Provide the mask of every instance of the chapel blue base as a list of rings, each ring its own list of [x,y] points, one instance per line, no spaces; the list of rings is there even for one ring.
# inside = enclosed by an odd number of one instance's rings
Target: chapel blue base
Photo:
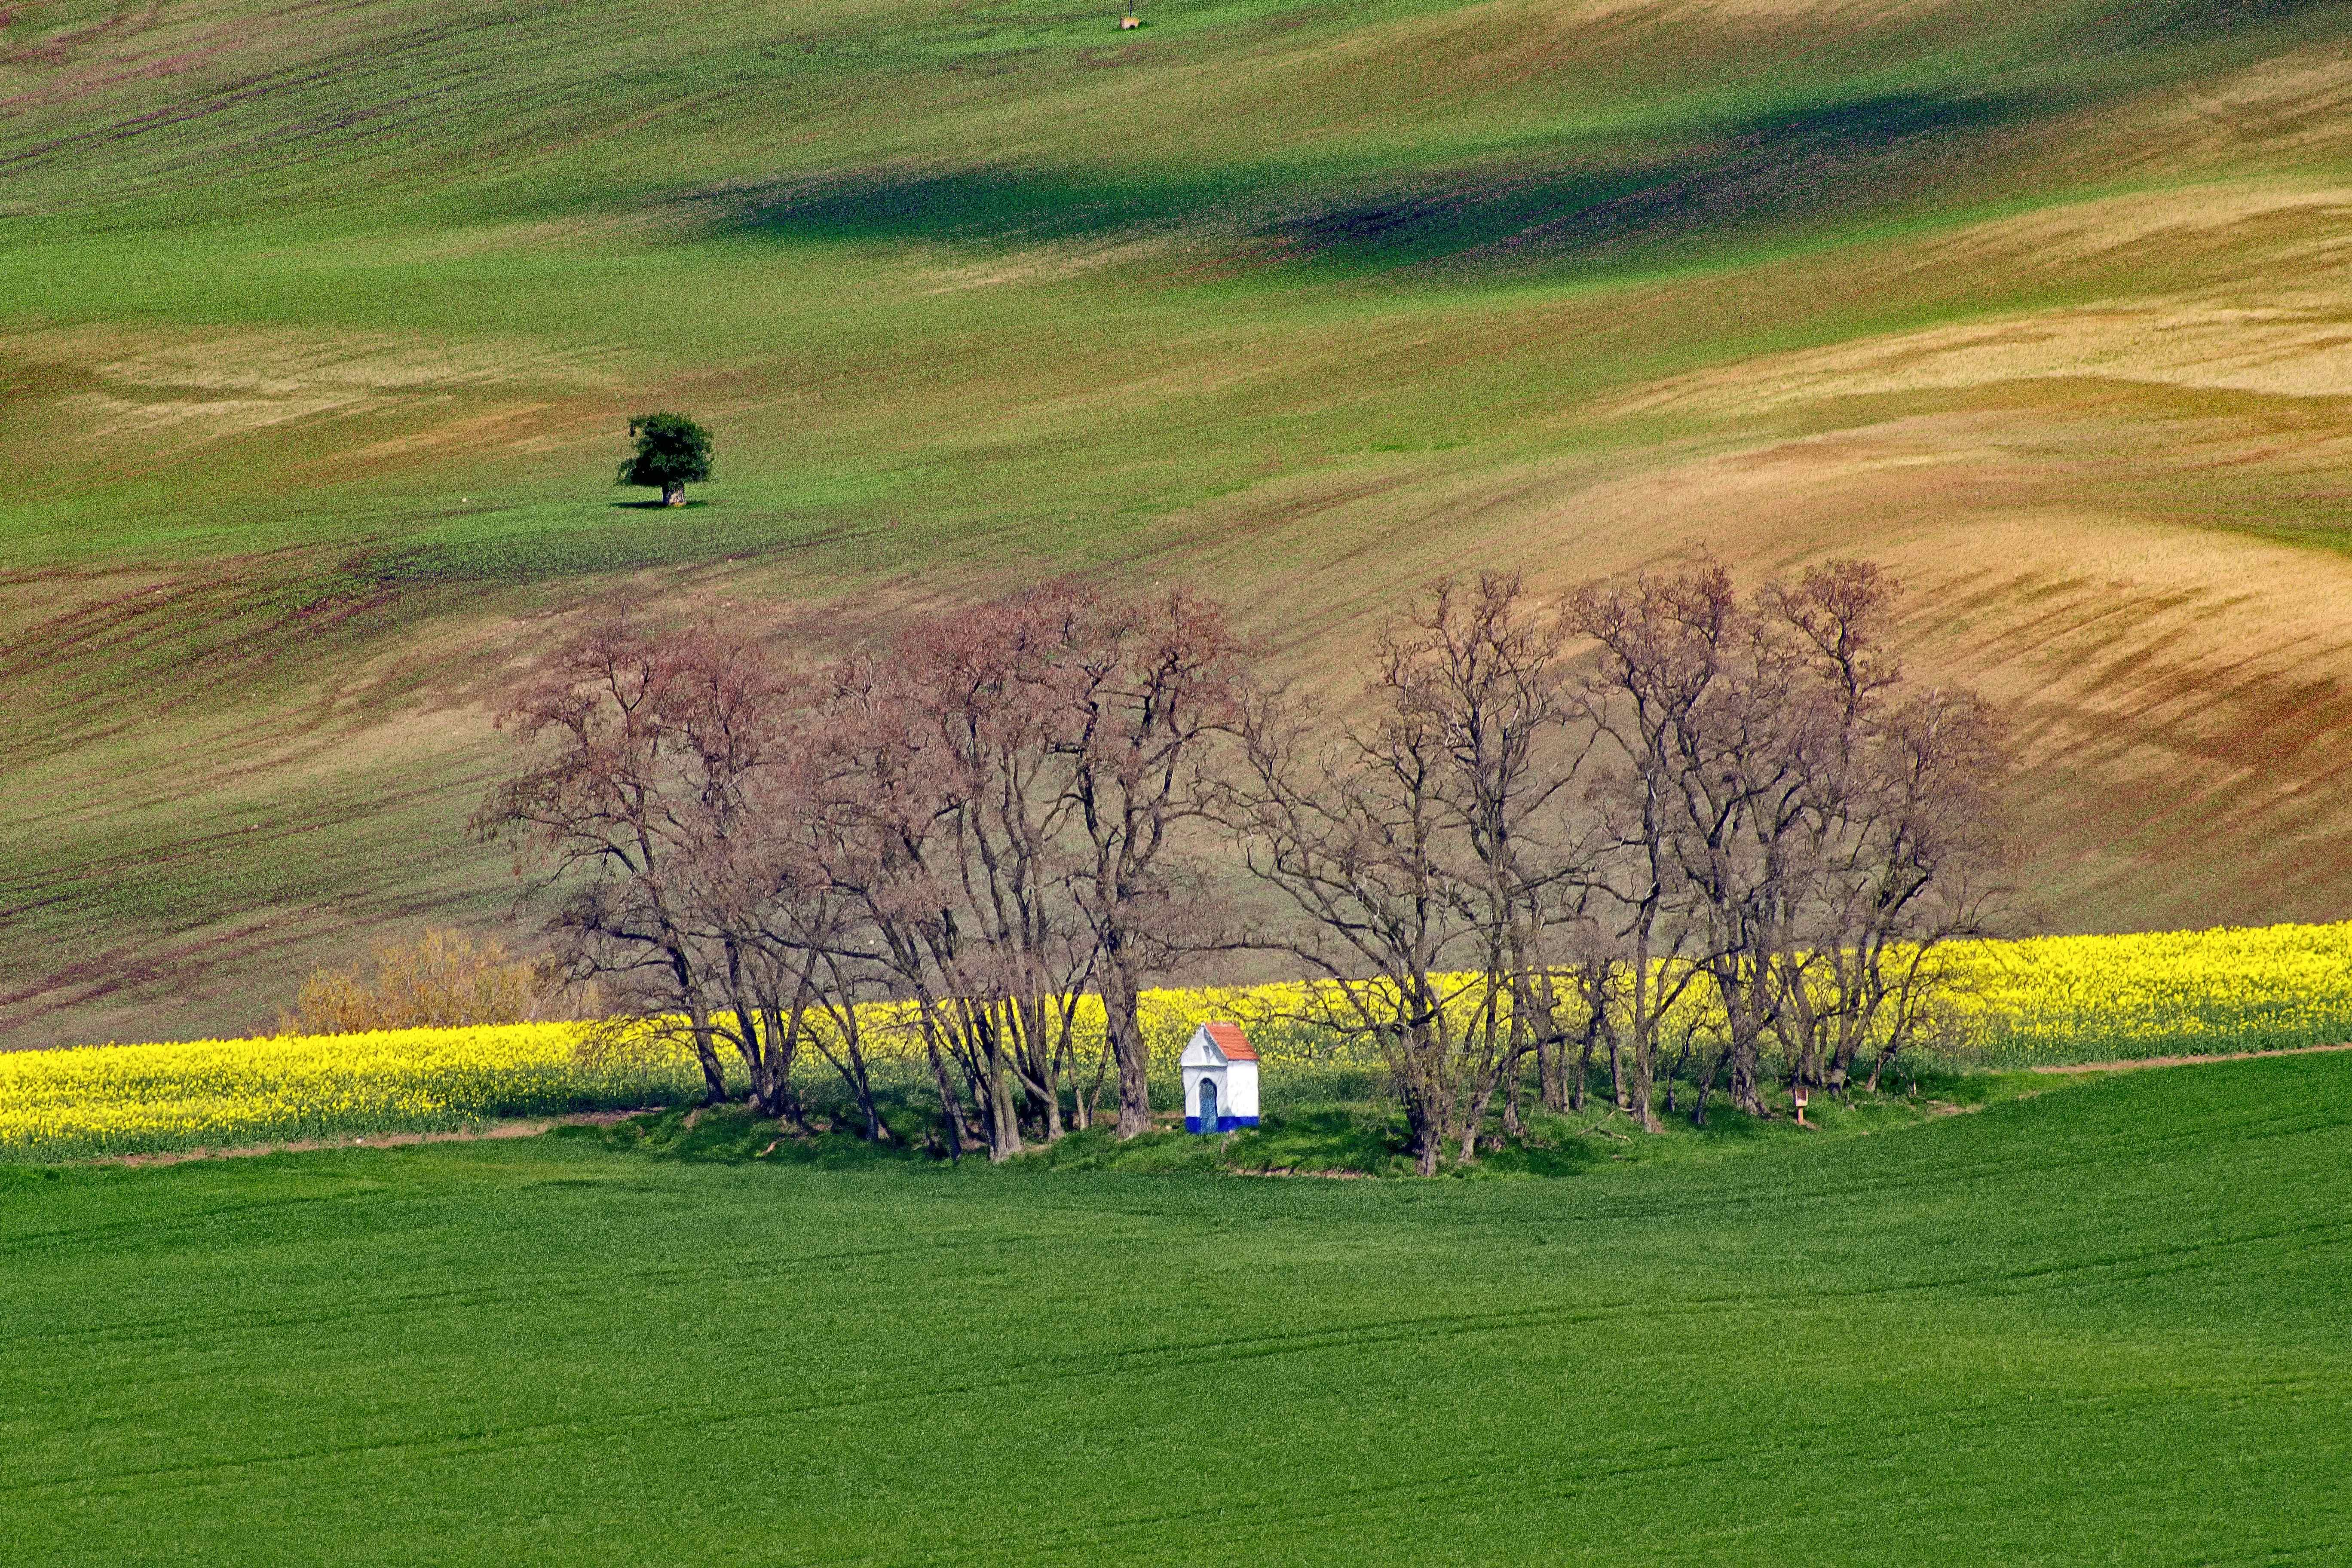
[[[1219,1133],[1259,1126],[1259,1117],[1220,1116],[1212,1122],[1204,1124],[1203,1119],[1197,1116],[1186,1116],[1185,1125],[1187,1132],[1197,1134],[1205,1132]]]

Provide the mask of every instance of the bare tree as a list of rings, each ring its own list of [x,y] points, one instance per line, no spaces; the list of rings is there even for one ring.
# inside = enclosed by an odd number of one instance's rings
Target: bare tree
[[[1020,1121],[1024,1100],[1046,1140],[1063,1132],[1062,1090],[1075,1037],[1075,1007],[1094,963],[1094,942],[1074,900],[1068,819],[1076,808],[1058,766],[1067,751],[1079,605],[1067,595],[1049,593],[926,621],[899,640],[887,661],[848,660],[835,672],[834,707],[862,764],[833,879],[858,901],[896,991],[911,1007],[931,1060],[950,1147],[964,1138],[961,1100],[969,1095],[991,1159],[1006,1159],[1024,1147]]]
[[[739,802],[698,847],[689,883],[695,922],[706,946],[718,955],[717,973],[729,1005],[714,1031],[736,1046],[750,1073],[750,1101],[760,1113],[806,1127],[808,1115],[794,1088],[794,1071],[803,1048],[814,1047],[842,1076],[867,1139],[885,1136],[865,1059],[856,1003],[871,987],[854,904],[833,880],[824,856],[830,805],[841,774],[809,710],[807,688],[781,685],[762,765],[741,778]]]
[[[1839,798],[1843,843],[1829,866],[1804,942],[1780,958],[1779,984],[1789,1080],[1845,1091],[1862,1055],[1871,1055],[1870,1088],[1897,1053],[1916,1037],[1952,984],[1948,944],[1958,939],[1995,934],[2008,911],[2016,847],[2006,832],[2000,789],[2013,766],[2004,724],[1973,694],[1928,690],[1868,717]]]
[[[1244,728],[1244,776],[1228,789],[1222,813],[1239,837],[1249,869],[1285,895],[1300,919],[1286,934],[1261,936],[1322,975],[1318,1002],[1326,1026],[1377,1043],[1402,1099],[1420,1169],[1433,1172],[1449,1140],[1464,1161],[1475,1158],[1493,1100],[1533,1052],[1561,1041],[1550,947],[1558,890],[1582,877],[1588,849],[1568,809],[1580,755],[1560,668],[1561,626],[1532,605],[1517,577],[1491,574],[1469,587],[1444,582],[1383,634],[1370,690],[1377,715],[1332,742],[1315,742],[1308,711],[1272,700],[1255,705]]]
[[[1173,838],[1208,809],[1212,746],[1241,720],[1249,689],[1248,648],[1229,628],[1218,604],[1179,589],[1143,600],[1086,604],[1075,654],[1078,678],[1068,693],[1075,710],[1062,742],[1076,827],[1086,860],[1075,887],[1094,934],[1108,1043],[1118,1074],[1119,1138],[1132,1138],[1150,1127],[1150,1046],[1139,1024],[1139,996],[1147,977],[1210,936],[1190,867],[1182,862]]]
[[[1942,944],[1989,930],[2002,905],[2011,849],[2001,826],[2000,791],[2011,769],[2004,729],[1979,698],[1932,690],[1903,700],[1904,672],[1888,639],[1899,588],[1870,563],[1836,561],[1806,572],[1795,584],[1768,583],[1756,598],[1763,634],[1786,644],[1782,703],[1811,719],[1801,729],[1795,772],[1802,782],[1789,796],[1779,895],[1785,910],[1758,963],[1790,1080],[1844,1089],[1856,1055],[1873,1038],[1899,1050],[1943,988]]]
[[[1620,1103],[1645,1131],[1659,1131],[1654,1098],[1662,1035],[1673,1009],[1701,973],[1706,925],[1677,847],[1690,805],[1682,776],[1695,758],[1694,738],[1738,640],[1738,605],[1727,572],[1709,563],[1695,572],[1645,575],[1630,585],[1588,585],[1570,601],[1570,625],[1598,647],[1586,693],[1586,715],[1609,748],[1588,795],[1608,847],[1599,884],[1618,912],[1596,947],[1612,994],[1603,1014],[1622,1018],[1630,1070],[1619,1085]]]
[[[1572,790],[1591,745],[1564,675],[1565,626],[1558,615],[1537,607],[1516,574],[1486,574],[1469,585],[1439,582],[1410,617],[1391,626],[1381,647],[1382,681],[1399,710],[1416,710],[1433,722],[1444,757],[1438,788],[1464,854],[1443,862],[1458,874],[1451,896],[1475,934],[1479,1016],[1469,1034],[1459,1157],[1472,1160],[1494,1094],[1507,1084],[1505,1131],[1519,1132],[1517,1090],[1525,1058],[1556,1052],[1565,1039],[1555,939],[1563,926],[1572,932],[1591,878],[1592,837],[1574,816]]]
[[[1469,934],[1449,901],[1446,872],[1439,863],[1448,812],[1438,793],[1439,745],[1433,727],[1413,713],[1385,715],[1375,729],[1318,744],[1311,735],[1312,710],[1270,700],[1255,704],[1244,725],[1244,767],[1218,808],[1237,836],[1248,870],[1282,892],[1301,920],[1287,932],[1260,936],[1260,944],[1287,952],[1326,982],[1309,993],[1314,1021],[1339,1035],[1369,1041],[1381,1052],[1403,1106],[1420,1170],[1433,1174],[1455,1120],[1457,1064],[1448,975]]]
[[[948,1101],[967,1099],[993,1158],[1019,1151],[1024,1114],[1046,1141],[1090,1120],[1096,1089],[1076,1076],[1078,1009],[1088,986],[1100,985],[1126,1136],[1149,1128],[1149,1048],[1137,1018],[1139,993],[1152,973],[1192,942],[1200,924],[1192,875],[1171,838],[1204,806],[1203,747],[1238,718],[1246,653],[1213,604],[1179,592],[1144,602],[1109,601],[1056,585],[1003,603],[958,610],[918,624],[883,658],[847,661],[836,674],[835,706],[860,770],[836,844],[833,881],[859,899],[898,994],[909,1003],[931,1053],[947,1121],[961,1116]]]
[[[705,629],[642,636],[614,625],[568,644],[501,719],[535,754],[523,773],[493,790],[475,821],[483,833],[513,838],[546,872],[535,888],[559,896],[551,921],[559,968],[572,979],[604,982],[640,1044],[677,1035],[695,1051],[712,1103],[728,1095],[723,1051],[742,1061],[751,1104],[762,1114],[805,1125],[793,1072],[802,1049],[821,1036],[824,1057],[842,1072],[869,1137],[882,1136],[856,1013],[859,934],[822,858],[824,784],[808,732],[793,729],[809,691],[773,674],[758,645]]]
[[[756,648],[701,632],[647,638],[615,625],[599,627],[562,647],[498,721],[536,752],[530,767],[492,790],[473,820],[478,833],[509,839],[547,868],[541,888],[563,889],[550,928],[557,938],[556,963],[567,980],[607,984],[623,1005],[683,1017],[712,1103],[727,1097],[712,1000],[719,981],[697,924],[696,868],[737,810],[740,773],[757,753],[756,721],[765,676]]]
[[[1989,927],[2009,848],[1999,827],[1998,792],[2009,767],[2000,726],[1978,699],[1937,693],[1898,703],[1902,670],[1886,640],[1897,589],[1870,563],[1832,562],[1740,602],[1719,563],[1697,566],[1579,595],[1572,617],[1600,647],[1592,708],[1620,758],[1596,798],[1617,825],[1612,888],[1629,916],[1621,929],[1635,1063],[1634,1100],[1645,1110],[1658,1023],[1690,979],[1704,972],[1723,1014],[1724,1045],[1705,1060],[1691,1114],[1700,1122],[1718,1077],[1739,1109],[1761,1115],[1761,1051],[1775,1038],[1787,1049],[1791,1080],[1843,1084],[1864,1041],[1908,1038],[1939,988],[1938,944]]]
[[[1888,637],[1896,589],[1867,563],[1835,562],[1741,599],[1721,565],[1708,560],[1540,606],[1510,574],[1438,584],[1381,632],[1359,725],[1322,728],[1312,707],[1258,690],[1218,606],[1181,592],[1122,602],[1063,586],[924,618],[880,655],[846,658],[818,677],[778,675],[753,643],[708,629],[650,637],[607,626],[566,645],[503,716],[531,761],[486,800],[476,824],[541,864],[564,975],[604,983],[639,1026],[688,1041],[716,1100],[736,1056],[759,1113],[808,1126],[795,1071],[812,1051],[840,1075],[865,1137],[886,1138],[866,1053],[884,1003],[922,1040],[950,1153],[976,1142],[999,1161],[1088,1121],[1114,1068],[1123,1137],[1148,1128],[1150,1061],[1137,1003],[1152,972],[1214,940],[1277,949],[1312,974],[1315,1021],[1378,1047],[1402,1102],[1421,1170],[1478,1157],[1492,1114],[1516,1136],[1528,1064],[1545,1105],[1580,1108],[1601,1048],[1616,1105],[1655,1131],[1657,1089],[1695,1060],[1695,1121],[1717,1086],[1759,1115],[1767,1047],[1781,1050],[1790,1081],[1843,1089],[1868,1058],[1871,1082],[1936,1013],[1951,940],[1991,928],[2011,854],[1998,808],[2009,752],[1998,718],[1969,694],[1906,691]],[[1245,939],[1226,932],[1181,842],[1197,818],[1222,824],[1294,918]],[[1081,1003],[1100,989],[1108,1046],[1089,1081],[1077,1043]],[[1721,1017],[1698,1020],[1686,1005],[1703,982]]]
[[[750,1102],[761,1114],[806,1125],[794,1089],[793,1070],[814,998],[814,966],[804,951],[762,939],[767,910],[778,899],[803,893],[809,874],[794,836],[775,832],[774,796],[783,777],[785,718],[794,704],[788,686],[771,672],[756,643],[691,632],[677,639],[676,676],[662,689],[656,710],[688,759],[693,797],[677,812],[686,855],[677,884],[677,904],[701,950],[711,996],[707,1026],[714,1038],[733,1047],[748,1072]]]

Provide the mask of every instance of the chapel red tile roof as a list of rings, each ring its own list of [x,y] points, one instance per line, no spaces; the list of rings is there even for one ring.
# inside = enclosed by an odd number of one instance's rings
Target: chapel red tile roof
[[[1228,1060],[1257,1061],[1259,1058],[1239,1026],[1226,1022],[1209,1022],[1202,1026],[1213,1041]]]

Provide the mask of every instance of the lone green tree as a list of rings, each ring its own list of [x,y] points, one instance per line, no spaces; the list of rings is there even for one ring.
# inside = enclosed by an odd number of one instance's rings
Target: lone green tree
[[[685,504],[685,486],[690,482],[707,482],[712,479],[711,434],[688,416],[674,413],[655,413],[631,417],[628,427],[635,447],[633,456],[619,466],[618,484],[661,489],[663,505],[678,506]]]

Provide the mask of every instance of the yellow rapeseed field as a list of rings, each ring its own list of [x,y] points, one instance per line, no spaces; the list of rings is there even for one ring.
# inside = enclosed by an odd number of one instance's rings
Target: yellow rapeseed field
[[[1958,954],[1964,984],[1953,1000],[1960,1026],[1956,1045],[1962,1060],[1990,1066],[2023,1066],[2294,1047],[2352,1040],[2352,922],[2110,936],[2071,936],[1969,944]]]
[[[668,1040],[635,1053],[583,1055],[578,1025],[541,1024],[105,1047],[0,1054],[0,1158],[60,1158],[158,1149],[234,1145],[390,1131],[454,1129],[501,1117],[680,1102],[698,1095],[702,1080],[688,1049]],[[2008,1067],[2288,1047],[2352,1039],[2352,922],[2122,936],[2063,937],[1970,944],[1954,952],[1959,979],[1931,1054],[1944,1066]],[[1149,992],[1143,1010],[1159,1074],[1171,1091],[1176,1051],[1202,1019],[1233,1017],[1251,1030],[1273,1089],[1318,1069],[1375,1069],[1377,1058],[1307,1024],[1308,985],[1288,984]],[[912,1080],[918,1041],[877,1009],[869,1048],[884,1074]],[[1102,1010],[1091,1001],[1078,1016],[1081,1058],[1101,1052]],[[1706,1021],[1702,1002],[1692,1004],[1683,1024]]]
[[[281,1141],[378,1131],[457,1128],[493,1118],[642,1104],[692,1093],[701,1081],[689,1056],[594,1068],[577,1060],[575,1025],[523,1025],[101,1047],[0,1054],[0,1152],[61,1156]]]

